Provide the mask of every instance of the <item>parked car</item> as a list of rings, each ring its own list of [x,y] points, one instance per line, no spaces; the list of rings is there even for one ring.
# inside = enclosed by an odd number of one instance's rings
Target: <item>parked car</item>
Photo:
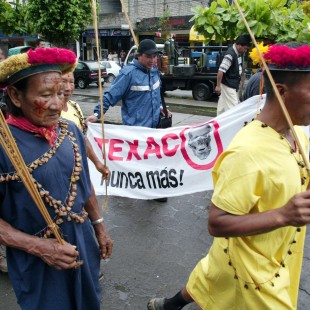
[[[87,88],[89,84],[93,83],[97,83],[98,86],[98,62],[94,61],[79,61],[74,71],[75,84],[80,88],[83,89]],[[102,64],[101,67],[101,82],[103,86],[105,80],[108,76],[105,68]]]
[[[112,83],[114,80],[118,75],[121,68],[119,64],[114,61],[101,61],[101,63],[106,69],[108,76],[105,80],[106,80],[106,82]]]
[[[10,56],[22,53],[26,53],[29,50],[34,48],[30,46],[25,45],[27,46],[19,46],[8,49],[8,56]]]

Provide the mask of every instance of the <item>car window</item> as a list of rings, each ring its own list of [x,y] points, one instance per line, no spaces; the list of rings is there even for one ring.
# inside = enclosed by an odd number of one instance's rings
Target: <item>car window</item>
[[[76,67],[76,69],[81,70],[83,69],[83,64],[82,63],[78,63]]]
[[[89,64],[88,62],[88,66],[90,70],[98,70],[98,63],[96,62],[90,62]],[[101,69],[104,69],[105,67],[102,63],[101,65]]]

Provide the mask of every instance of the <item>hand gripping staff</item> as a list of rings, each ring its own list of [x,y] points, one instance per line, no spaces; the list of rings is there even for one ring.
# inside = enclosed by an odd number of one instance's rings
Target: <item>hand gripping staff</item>
[[[48,212],[40,194],[37,189],[35,183],[35,179],[31,175],[26,165],[18,148],[10,130],[7,124],[4,115],[0,109],[0,143],[2,146],[8,157],[11,161],[19,177],[22,181],[33,200],[37,206],[39,210],[47,224],[49,228],[53,233],[55,237],[60,244],[64,244],[64,241],[61,236],[59,232],[59,228],[56,223],[54,223]],[[83,261],[77,261],[76,268],[83,264]]]

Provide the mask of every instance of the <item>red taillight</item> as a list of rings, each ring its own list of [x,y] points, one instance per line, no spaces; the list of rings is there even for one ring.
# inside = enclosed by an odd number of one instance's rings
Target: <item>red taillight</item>
[[[90,77],[98,76],[98,73],[90,73],[89,76]]]

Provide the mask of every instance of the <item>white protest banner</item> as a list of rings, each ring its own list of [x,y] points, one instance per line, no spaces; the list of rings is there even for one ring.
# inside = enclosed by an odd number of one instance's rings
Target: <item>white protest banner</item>
[[[258,95],[243,102],[232,109],[205,123],[162,129],[153,129],[149,128],[119,125],[105,125],[105,136],[107,165],[111,173],[108,183],[108,195],[112,195],[142,199],[150,199],[183,195],[213,189],[212,169],[217,159],[238,131],[255,117],[258,108],[263,106],[265,99],[260,100]],[[88,124],[88,137],[98,158],[102,158],[102,135],[101,124]],[[89,160],[91,178],[97,195],[105,195],[105,185],[102,181],[101,175]]]

